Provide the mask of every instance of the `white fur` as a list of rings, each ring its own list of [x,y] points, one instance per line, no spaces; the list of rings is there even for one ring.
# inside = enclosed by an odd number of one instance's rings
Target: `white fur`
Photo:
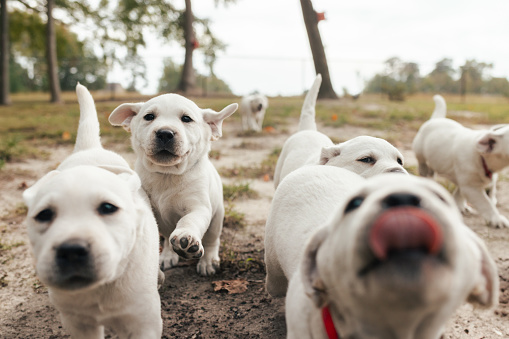
[[[462,212],[470,211],[467,201],[471,203],[490,226],[497,227],[509,227],[509,220],[497,211],[495,191],[498,172],[509,165],[509,125],[497,125],[488,130],[474,130],[467,128],[456,122],[446,118],[446,106],[445,101],[440,95],[434,95],[436,107],[431,118],[421,126],[413,142],[413,149],[419,163],[419,172],[421,176],[432,177],[435,172],[453,182],[457,187],[454,196],[457,204]],[[482,163],[483,157],[487,167],[493,174],[491,179],[487,176]],[[491,188],[490,197],[486,193],[485,188]]]
[[[275,229],[270,238],[276,243],[282,270],[289,270],[291,275],[286,300],[287,338],[327,338],[321,314],[322,307],[329,307],[336,330],[340,338],[415,339],[439,339],[447,320],[459,306],[466,301],[488,307],[495,305],[498,299],[498,276],[496,266],[481,239],[464,224],[448,192],[433,181],[419,177],[384,174],[365,180],[359,177],[347,177],[347,171],[325,166],[309,166],[293,172],[280,185],[274,203],[278,211],[270,215],[289,226]],[[439,254],[424,254],[399,261],[390,257],[376,266],[370,266],[375,257],[368,242],[370,228],[381,214],[397,206],[388,206],[386,202],[396,195],[412,196],[413,206],[436,220],[443,235],[443,241]],[[310,182],[318,178],[315,184],[296,189],[293,184],[305,176]],[[344,171],[343,175],[333,175],[325,171]],[[361,202],[352,205],[352,201]]]
[[[304,101],[299,124],[299,131],[291,136],[285,143],[277,162],[274,177],[274,184],[276,188],[285,176],[296,169],[306,165],[317,164],[334,166],[346,168],[364,177],[368,177],[385,172],[400,172],[407,173],[403,166],[403,156],[397,149],[385,140],[369,136],[360,136],[336,145],[323,133],[317,131],[315,119],[315,111],[316,101],[321,82],[321,75],[318,74]]]
[[[261,94],[254,94],[243,97],[241,101],[239,112],[241,116],[242,127],[243,131],[247,131],[251,130],[253,131],[260,132],[262,129],[263,122],[266,111],[268,107],[268,98]]]
[[[145,103],[129,104],[122,104],[113,111],[109,118],[110,123],[116,126],[122,126],[132,133],[131,140],[132,146],[137,156],[135,168],[141,179],[143,187],[149,196],[159,227],[160,232],[165,238],[160,260],[161,268],[165,270],[177,265],[180,255],[187,259],[200,258],[197,268],[198,273],[205,275],[214,274],[219,266],[219,249],[224,213],[221,178],[208,158],[210,142],[222,136],[222,122],[237,110],[238,104],[231,104],[219,112],[208,109],[201,109],[193,102],[177,94],[166,94],[151,99]]]
[[[112,327],[121,338],[160,338],[162,333],[162,321],[160,311],[160,300],[157,288],[159,271],[158,266],[158,229],[148,199],[141,187],[140,179],[121,156],[102,148],[99,137],[99,125],[93,99],[85,87],[78,84],[76,89],[81,111],[77,138],[74,153],[63,162],[56,170],[49,173],[24,192],[23,197],[28,208],[27,223],[28,233],[36,263],[36,270],[40,280],[48,287],[50,299],[60,313],[64,327],[70,332],[73,338],[104,338],[104,326]]]

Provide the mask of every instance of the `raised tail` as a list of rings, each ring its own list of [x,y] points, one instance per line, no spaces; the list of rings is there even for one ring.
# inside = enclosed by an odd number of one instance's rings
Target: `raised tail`
[[[317,130],[315,119],[315,110],[316,102],[319,90],[322,80],[321,74],[317,74],[317,75],[312,86],[309,90],[305,98],[301,112],[299,124],[299,131],[306,130]]]
[[[431,116],[431,119],[438,118],[445,118],[446,116],[446,111],[447,109],[445,99],[440,95],[435,95],[434,94],[433,99],[435,103],[435,108]]]
[[[96,110],[93,98],[86,87],[78,83],[76,89],[80,110],[80,117],[74,152],[80,151],[92,148],[102,148],[100,137],[100,128]]]

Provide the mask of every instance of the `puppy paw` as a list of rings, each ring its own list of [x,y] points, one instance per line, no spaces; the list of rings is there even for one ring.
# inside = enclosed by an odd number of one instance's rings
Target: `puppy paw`
[[[497,215],[499,216],[495,216],[488,220],[487,221],[488,225],[495,228],[508,228],[509,226],[509,220],[505,217],[501,215]]]
[[[203,276],[207,276],[214,275],[219,268],[220,266],[220,262],[219,258],[214,259],[210,260],[209,259],[204,257],[205,258],[200,259],[200,260],[197,265],[197,273]]]
[[[157,289],[161,289],[159,288],[163,285],[165,278],[165,277],[164,273],[160,270],[158,272],[158,278]]]
[[[200,239],[196,237],[186,230],[180,230],[176,229],[170,236],[170,242],[172,246],[174,251],[180,256],[186,259],[197,259],[202,257],[204,253],[204,249]]]
[[[179,255],[172,250],[170,246],[166,247],[167,246],[163,247],[163,251],[161,252],[159,260],[160,268],[163,271],[167,270],[177,265],[179,260]]]
[[[476,210],[469,206],[470,205],[464,204],[460,209],[462,214],[465,215],[475,215],[477,214]]]

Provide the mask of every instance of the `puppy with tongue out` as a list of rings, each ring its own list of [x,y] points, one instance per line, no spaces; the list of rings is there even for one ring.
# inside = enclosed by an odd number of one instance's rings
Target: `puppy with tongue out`
[[[467,301],[487,308],[495,305],[498,299],[498,280],[497,269],[482,240],[464,224],[452,198],[445,189],[431,180],[410,176],[387,174],[368,179],[343,201],[327,224],[317,230],[307,244],[301,265],[290,281],[286,301],[288,338],[357,338],[438,339],[443,332],[445,323],[459,305]]]

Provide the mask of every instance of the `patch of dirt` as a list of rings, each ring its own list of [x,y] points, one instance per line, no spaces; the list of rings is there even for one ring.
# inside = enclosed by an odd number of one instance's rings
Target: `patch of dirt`
[[[261,177],[256,179],[236,178],[223,178],[224,183],[249,182],[250,188],[258,192],[258,198],[234,201],[235,209],[245,214],[247,225],[244,229],[224,229],[221,240],[221,271],[213,277],[199,277],[194,262],[186,262],[166,272],[166,281],[160,290],[164,325],[163,338],[284,338],[286,334],[284,314],[284,300],[271,298],[264,290],[265,271],[263,261],[264,250],[263,245],[265,221],[274,192],[273,183]],[[0,252],[0,338],[70,338],[60,324],[57,312],[49,302],[46,288],[42,286],[35,275],[27,237],[20,208],[22,190],[31,185],[44,174],[55,167],[73,150],[69,147],[61,147],[51,150],[50,160],[32,160],[21,163],[8,163],[0,173],[0,184],[2,188],[0,199],[0,241],[3,246]],[[496,309],[487,311],[475,310],[469,305],[462,306],[448,323],[444,338],[509,338],[509,231],[487,228],[477,215],[466,216],[466,223],[484,239],[498,266],[500,277],[500,304]],[[211,144],[215,155],[213,161],[217,169],[238,166],[257,166],[275,149],[281,147],[290,134],[296,131],[296,120],[284,126],[284,131],[266,132],[260,135],[239,135],[240,125],[226,120],[223,138]],[[392,134],[355,127],[330,128],[321,126],[320,130],[337,140],[344,140],[364,134],[396,139],[394,143],[404,154],[408,167],[416,165],[411,149],[413,133],[402,131],[396,137]],[[215,291],[215,282],[239,280],[248,286],[246,292],[232,294],[226,289]],[[499,208],[504,215],[509,216],[509,182],[503,181],[499,185]],[[125,145],[109,145],[111,149],[118,151],[132,164],[135,155],[126,151]],[[111,334],[107,334],[107,338],[116,338]]]

